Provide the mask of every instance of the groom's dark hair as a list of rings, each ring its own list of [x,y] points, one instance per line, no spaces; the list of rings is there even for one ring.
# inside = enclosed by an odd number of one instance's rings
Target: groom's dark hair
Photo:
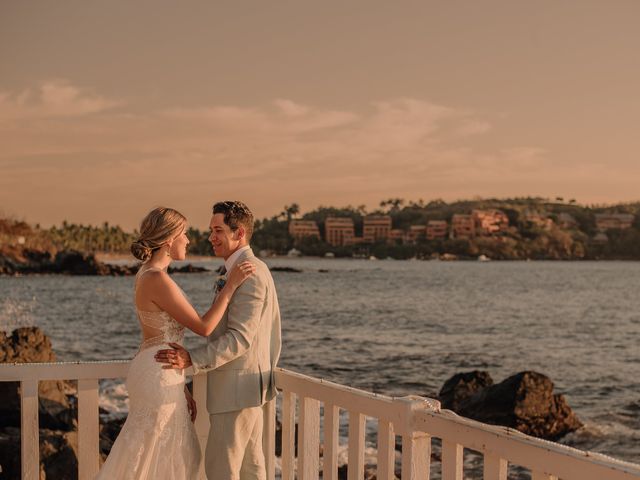
[[[224,223],[229,226],[232,231],[236,231],[240,225],[244,227],[247,241],[251,239],[253,233],[254,223],[254,218],[252,213],[248,207],[243,203],[239,201],[222,201],[213,205],[213,214],[224,214]]]

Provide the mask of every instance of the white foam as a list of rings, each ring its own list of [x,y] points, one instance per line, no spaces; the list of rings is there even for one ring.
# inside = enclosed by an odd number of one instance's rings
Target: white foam
[[[124,381],[120,380],[106,379],[100,381],[99,406],[110,413],[102,416],[109,418],[120,418],[126,415],[129,409],[129,402],[128,393]]]

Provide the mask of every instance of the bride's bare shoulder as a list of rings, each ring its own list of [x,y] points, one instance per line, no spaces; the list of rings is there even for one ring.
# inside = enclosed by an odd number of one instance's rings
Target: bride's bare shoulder
[[[151,270],[144,273],[138,280],[137,290],[150,290],[172,288],[176,285],[166,271],[162,270]]]

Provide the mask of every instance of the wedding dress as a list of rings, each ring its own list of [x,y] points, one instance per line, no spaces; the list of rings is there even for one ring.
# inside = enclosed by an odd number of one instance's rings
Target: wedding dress
[[[108,457],[96,478],[100,480],[152,480],[189,480],[197,478],[201,456],[198,440],[189,414],[184,391],[185,375],[183,370],[163,369],[161,364],[155,361],[154,356],[159,349],[167,348],[169,342],[182,344],[185,328],[163,311],[142,311],[136,309],[143,335],[143,341],[138,352],[131,362],[126,380],[129,399],[129,413],[126,421],[110,452]],[[136,286],[141,277],[153,268],[141,269],[136,277]]]

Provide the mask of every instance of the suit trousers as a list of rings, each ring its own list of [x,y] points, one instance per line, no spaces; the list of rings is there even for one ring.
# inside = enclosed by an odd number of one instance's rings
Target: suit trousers
[[[266,473],[265,460],[262,446],[263,432],[263,408],[259,406],[236,411],[210,415],[210,427],[205,456],[205,469],[208,480],[266,480]]]

